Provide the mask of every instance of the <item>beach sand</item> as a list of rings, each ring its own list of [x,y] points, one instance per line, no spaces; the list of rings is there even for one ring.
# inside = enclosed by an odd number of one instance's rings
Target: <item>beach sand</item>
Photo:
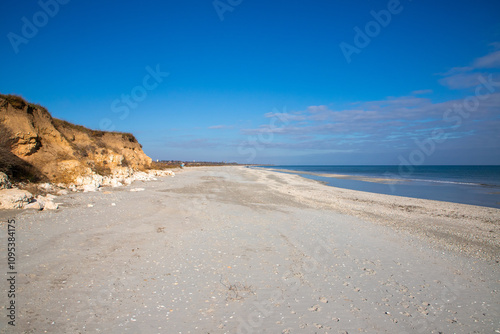
[[[95,193],[73,193],[54,200],[63,203],[59,211],[0,211],[0,261],[3,274],[7,272],[6,219],[16,218],[16,328],[6,324],[7,279],[0,280],[0,333],[415,333],[500,333],[499,209],[367,193],[330,187],[296,175],[239,167],[200,167],[186,169],[177,175],[150,182],[136,182],[129,187],[104,189]]]

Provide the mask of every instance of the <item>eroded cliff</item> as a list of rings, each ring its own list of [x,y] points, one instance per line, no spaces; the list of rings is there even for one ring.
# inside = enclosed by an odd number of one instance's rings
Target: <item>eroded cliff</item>
[[[128,133],[97,131],[54,118],[50,114],[44,107],[26,101],[18,96],[0,94],[0,171],[4,172],[14,180],[45,181],[67,183],[72,183],[79,176],[95,173],[105,176],[118,167],[129,167],[135,169],[143,169],[149,167],[151,160],[143,151],[141,146],[133,135]]]

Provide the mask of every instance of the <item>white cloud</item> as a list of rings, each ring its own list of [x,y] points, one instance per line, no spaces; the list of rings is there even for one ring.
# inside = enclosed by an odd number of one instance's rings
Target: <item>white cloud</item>
[[[500,68],[500,50],[498,50],[487,55],[479,58],[474,61],[473,63],[473,67],[477,69],[492,68]]]
[[[273,134],[271,142],[266,142],[266,148],[273,147],[285,149],[315,150],[352,149],[360,151],[380,148],[385,150],[404,147],[415,147],[415,140],[424,140],[432,136],[432,132],[439,129],[449,133],[449,138],[455,140],[465,140],[474,136],[488,134],[489,138],[493,137],[498,138],[496,127],[499,121],[500,92],[496,92],[483,99],[474,111],[469,113],[463,108],[465,99],[459,99],[442,102],[433,102],[429,99],[412,96],[392,97],[382,100],[364,102],[337,109],[321,105],[308,107],[304,110],[295,114],[300,121],[291,121],[277,128],[266,124],[254,129],[246,129],[241,132],[245,135]],[[459,118],[460,125],[456,126],[457,118]],[[461,116],[457,111],[463,112]]]
[[[432,94],[433,92],[433,90],[429,89],[426,89],[422,90],[416,90],[412,92],[411,91],[411,95],[419,95]]]
[[[215,125],[213,126],[209,126],[208,129],[232,129],[233,127],[234,126],[222,125]]]
[[[480,76],[484,76],[484,74],[478,73],[472,72],[474,73],[461,73],[445,77],[439,80],[439,83],[451,89],[464,89],[476,86],[480,84],[479,79]]]
[[[490,73],[483,72],[487,69],[500,69],[500,50],[497,51],[494,51],[486,55],[475,59],[470,66],[460,67],[455,67],[446,72],[441,74],[443,78],[439,80],[441,84],[451,89],[465,89],[475,87],[481,83],[477,80],[481,76],[486,76]]]

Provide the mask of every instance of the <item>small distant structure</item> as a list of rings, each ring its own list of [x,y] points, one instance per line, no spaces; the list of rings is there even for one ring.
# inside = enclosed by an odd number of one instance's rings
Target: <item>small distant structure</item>
[[[181,163],[180,166],[181,169],[184,168],[184,163]]]

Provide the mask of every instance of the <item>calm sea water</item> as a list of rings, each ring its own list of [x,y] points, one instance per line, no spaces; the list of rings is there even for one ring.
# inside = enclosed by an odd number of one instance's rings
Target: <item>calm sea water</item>
[[[267,168],[297,171],[298,174],[311,179],[322,181],[331,186],[363,191],[385,194],[444,201],[500,208],[500,166],[324,166],[302,166],[266,166]],[[311,173],[334,174],[350,175],[356,177],[393,179],[401,182],[390,184],[326,177],[300,173],[301,171]]]

